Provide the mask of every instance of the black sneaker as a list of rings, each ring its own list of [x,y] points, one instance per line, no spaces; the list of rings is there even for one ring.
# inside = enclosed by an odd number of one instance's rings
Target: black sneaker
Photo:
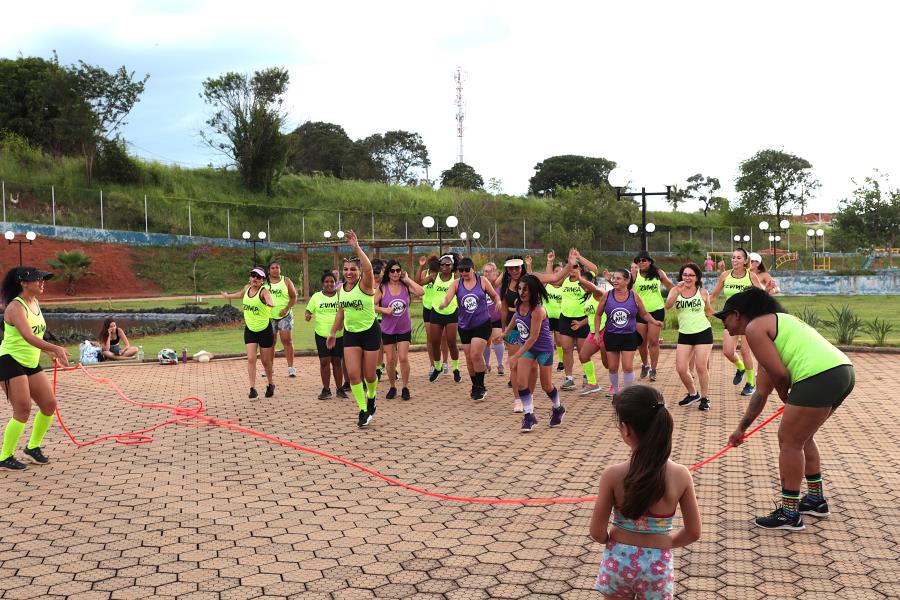
[[[397,392],[396,387],[390,387],[385,397],[387,399],[392,399],[396,398]]]
[[[30,449],[26,447],[23,451],[25,455],[29,457],[34,463],[43,465],[48,463],[49,459],[43,454],[40,447]]]
[[[248,398],[252,399],[258,397],[258,393],[255,387],[251,387],[248,396]]]
[[[477,401],[482,400],[486,397],[486,388],[480,387],[474,387],[472,395],[472,399]]]
[[[642,363],[641,367],[639,379],[643,380],[647,378],[649,374],[650,369],[650,365],[643,365]]]
[[[460,383],[461,381],[461,375],[459,370],[458,369],[454,369],[453,374],[454,382],[456,383]]]
[[[318,396],[317,399],[322,400],[328,399],[332,397],[332,393],[330,389],[331,388],[325,388],[324,387]]]
[[[818,517],[826,517],[830,515],[828,505],[825,499],[823,498],[819,500],[810,500],[808,495],[804,495],[799,502],[799,513],[803,515],[808,515]]]
[[[441,375],[442,371],[438,369],[435,369],[429,376],[429,382],[433,382],[437,380],[440,375]]]
[[[735,374],[733,378],[733,385],[739,385],[743,378],[745,373],[745,370],[739,369],[737,369]]]
[[[694,394],[689,394],[685,396],[682,400],[678,402],[678,405],[683,407],[688,406],[692,404],[701,400],[699,392]]]
[[[562,362],[558,362],[556,370],[558,371],[556,372],[561,372],[565,370],[564,363]]]
[[[371,422],[372,416],[364,410],[360,410],[358,418],[358,427],[363,428],[367,426]]]
[[[549,427],[554,428],[560,426],[562,422],[566,410],[564,406],[560,405],[559,407],[552,409],[551,418],[550,417]]]
[[[768,515],[754,519],[755,524],[759,527],[769,529],[782,529],[794,531],[798,531],[806,529],[799,513],[793,517],[786,514],[783,507],[779,506],[778,508]]]
[[[404,400],[410,400],[411,398],[410,392],[408,388],[404,387],[401,391],[401,399]]]
[[[351,386],[349,383],[349,381],[345,381],[341,389],[346,393],[350,392],[351,390]]]
[[[376,405],[375,398],[367,398],[367,409],[366,411],[370,417],[374,415],[377,409]]]
[[[339,398],[343,399],[347,399],[348,397],[346,392],[343,387],[337,389],[336,396]]]
[[[381,368],[377,368],[376,371],[377,381],[379,381],[380,383],[382,376],[382,370]]]
[[[17,460],[14,456],[11,456],[6,459],[0,462],[0,468],[11,470],[23,470],[27,469],[27,465]]]
[[[275,385],[273,384],[268,384],[266,387],[264,394],[265,398],[270,398],[274,395],[275,389]]]
[[[750,396],[754,393],[755,389],[755,387],[747,382],[744,387],[740,393],[741,396]]]
[[[522,424],[520,430],[522,432],[531,432],[537,424],[537,419],[533,413],[526,413],[523,418]]]
[[[700,399],[700,403],[698,409],[701,411],[709,411],[710,407],[710,403],[709,399],[705,397],[701,397]]]

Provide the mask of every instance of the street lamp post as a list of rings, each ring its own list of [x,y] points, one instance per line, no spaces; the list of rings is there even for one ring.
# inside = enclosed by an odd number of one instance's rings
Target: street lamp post
[[[466,244],[467,250],[467,254],[471,255],[472,249],[472,240],[478,241],[481,236],[480,232],[476,231],[470,236],[465,232],[460,232],[460,239]]]
[[[817,252],[817,238],[822,240],[822,250],[824,254],[824,230],[820,228],[815,230],[809,228],[806,232],[807,237],[813,242],[814,265],[813,266],[815,271],[816,266]]]
[[[777,251],[778,245],[782,239],[780,234],[788,231],[791,223],[786,219],[782,219],[778,222],[777,227],[771,228],[771,233],[768,234],[768,239],[770,243],[770,247],[772,252],[772,263],[771,267],[773,271],[776,269],[777,259]],[[769,223],[766,221],[759,222],[759,229],[763,232],[764,236],[770,229]]]
[[[665,196],[668,200],[671,196],[671,186],[667,184],[665,192],[648,192],[642,187],[640,192],[623,192],[622,190],[629,182],[629,176],[627,171],[621,167],[617,167],[610,171],[608,177],[608,181],[611,186],[615,188],[617,201],[624,197],[641,197],[641,224],[640,228],[641,246],[641,250],[648,251],[647,239],[648,235],[652,234],[656,227],[651,223],[647,224],[646,210],[647,196]],[[631,229],[637,225],[633,224],[628,227],[633,236],[636,232]]]
[[[254,266],[257,265],[257,254],[256,245],[259,243],[264,243],[267,236],[266,232],[262,231],[258,231],[258,239],[251,239],[251,234],[249,231],[243,231],[242,236],[245,242],[252,243],[253,247],[253,262]]]
[[[428,233],[433,230],[437,233],[439,242],[439,256],[443,253],[442,247],[443,243],[443,234],[448,233],[452,233],[458,225],[458,218],[452,215],[445,218],[446,227],[443,227],[437,224],[434,218],[430,216],[425,216],[422,220],[422,225]]]
[[[23,251],[22,246],[26,244],[32,245],[37,236],[36,232],[28,231],[25,235],[25,240],[16,240],[14,232],[10,230],[5,232],[4,236],[9,245],[18,244],[19,248],[19,266],[23,266]]]

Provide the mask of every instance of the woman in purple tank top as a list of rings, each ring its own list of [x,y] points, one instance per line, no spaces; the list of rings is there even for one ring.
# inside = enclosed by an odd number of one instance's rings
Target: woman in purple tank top
[[[410,303],[413,295],[423,296],[425,290],[409,277],[396,259],[390,259],[383,270],[380,286],[374,291],[375,310],[382,315],[381,329],[383,346],[386,356],[386,369],[390,387],[385,397],[390,400],[396,397],[396,368],[399,359],[402,384],[401,398],[407,400],[411,398],[408,386],[410,367],[408,354],[411,337]]]
[[[550,399],[553,406],[549,423],[550,428],[560,426],[566,409],[560,403],[558,388],[553,385],[554,341],[547,314],[542,302],[548,299],[547,291],[539,278],[531,274],[526,274],[521,277],[518,283],[518,299],[514,313],[503,334],[508,334],[515,328],[517,333],[519,347],[511,358],[517,360],[519,365],[517,381],[513,382],[517,387],[523,407],[524,414],[520,432],[531,432],[538,422],[534,414],[534,404],[533,400],[534,386],[531,380],[532,366],[537,363],[542,388]]]
[[[486,394],[484,380],[486,369],[484,358],[484,351],[492,333],[491,318],[486,299],[490,297],[499,306],[500,300],[492,284],[486,279],[475,274],[473,261],[468,256],[459,261],[458,271],[461,277],[452,283],[440,305],[441,310],[449,305],[455,295],[458,306],[458,331],[463,347],[468,372],[472,382],[471,399],[482,400]]]
[[[613,287],[599,303],[598,313],[602,310],[607,316],[603,339],[607,355],[609,375],[613,395],[620,391],[618,374],[620,362],[623,370],[623,389],[633,383],[634,377],[633,371],[634,353],[643,341],[636,328],[636,319],[639,314],[648,324],[662,327],[662,323],[651,316],[646,310],[640,298],[631,289],[633,285],[630,270],[618,269],[611,274],[609,281]]]

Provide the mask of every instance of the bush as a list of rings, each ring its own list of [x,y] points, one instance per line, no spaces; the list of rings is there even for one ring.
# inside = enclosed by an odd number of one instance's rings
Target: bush
[[[865,323],[863,330],[872,337],[876,346],[886,346],[885,341],[887,337],[894,328],[894,325],[877,317],[872,320]]]
[[[862,319],[847,305],[839,309],[831,304],[828,309],[832,319],[823,321],[823,324],[832,329],[835,338],[838,344],[845,345],[851,345],[858,334],[863,325]]]
[[[794,316],[796,316],[812,328],[817,329],[821,321],[821,319],[817,312],[808,306],[804,306],[799,313]]]
[[[94,172],[98,180],[113,183],[126,185],[142,183],[142,171],[138,162],[128,154],[124,139],[118,138],[114,140],[103,140],[99,145]]]

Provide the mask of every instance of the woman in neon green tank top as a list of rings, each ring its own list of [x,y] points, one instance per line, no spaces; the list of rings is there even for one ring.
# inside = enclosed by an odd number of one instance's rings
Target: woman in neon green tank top
[[[822,517],[829,514],[822,487],[821,459],[814,435],[851,392],[856,381],[851,361],[811,327],[792,315],[786,314],[778,302],[762,289],[750,288],[731,297],[716,315],[732,335],[744,335],[760,364],[758,386],[739,425],[729,438],[729,445],[739,446],[747,430],[762,411],[773,388],[785,404],[778,434],[780,452],[779,460],[783,505],[771,514],[755,519],[757,526],[773,529],[800,530],[804,528],[800,514]],[[809,492],[801,500],[800,489],[805,474]]]
[[[742,248],[736,248],[732,253],[732,270],[723,272],[710,296],[712,303],[724,292],[726,300],[735,294],[751,287],[761,288],[762,285],[756,275],[750,272],[749,256],[746,250]],[[736,366],[736,370],[733,380],[733,385],[739,385],[746,374],[746,383],[740,395],[749,396],[753,393],[755,380],[754,375],[754,358],[748,344],[741,344],[740,359],[735,352],[740,336],[733,336],[726,330],[723,334],[723,352],[726,358]]]
[[[708,364],[713,344],[712,328],[708,318],[713,313],[708,293],[702,283],[702,271],[696,263],[687,263],[680,268],[678,276],[679,283],[670,290],[665,303],[665,309],[677,311],[679,335],[676,350],[676,370],[688,393],[686,397],[679,402],[679,406],[687,406],[696,402],[700,403],[698,408],[703,411],[709,410],[709,373]],[[692,365],[696,370],[700,389],[698,393],[692,373]]]
[[[442,366],[438,359],[441,353],[441,344],[446,344],[452,364],[453,377],[456,383],[461,382],[461,375],[459,371],[459,352],[457,343],[458,311],[457,301],[455,296],[450,304],[443,309],[439,308],[439,304],[456,279],[456,267],[459,259],[457,254],[450,253],[440,256],[438,265],[440,270],[424,278],[423,287],[432,285],[432,310],[430,314],[430,322],[428,326],[431,334],[431,355],[434,369],[430,372],[429,381],[433,382],[442,374]]]
[[[56,401],[49,378],[42,373],[39,363],[41,351],[47,352],[63,366],[68,366],[68,358],[64,348],[43,340],[46,326],[37,297],[44,292],[44,282],[54,275],[31,267],[16,267],[7,272],[0,286],[0,293],[4,307],[4,338],[0,347],[0,379],[7,397],[12,407],[13,414],[5,429],[0,457],[0,469],[23,470],[27,466],[15,458],[14,452],[29,417],[32,400],[38,407],[30,438],[24,450],[25,455],[36,464],[46,464],[48,460],[41,450],[43,438],[51,423],[56,409]]]
[[[434,288],[434,283],[432,275],[440,271],[439,256],[433,255],[429,257],[421,256],[418,261],[419,269],[415,282],[424,288],[425,293],[422,300],[423,308],[423,321],[426,338],[426,345],[429,361],[429,377],[434,372],[436,363],[443,359],[443,367],[448,369],[449,349],[445,340],[440,340],[441,354],[435,357],[433,349],[434,342],[430,325],[433,312]]]
[[[359,409],[357,426],[363,428],[370,423],[376,411],[377,376],[376,371],[381,345],[381,330],[376,316],[374,300],[375,288],[374,272],[371,262],[361,247],[354,231],[349,229],[346,233],[346,240],[357,256],[346,259],[343,264],[343,284],[338,290],[339,309],[326,344],[329,349],[335,346],[337,332],[343,329],[343,357],[352,393]]]
[[[272,397],[274,393],[273,366],[275,337],[271,322],[271,310],[274,306],[269,290],[265,286],[267,279],[265,270],[261,267],[253,267],[249,274],[248,284],[240,291],[232,293],[221,292],[222,297],[228,299],[241,298],[245,323],[244,338],[248,374],[249,388],[248,398],[258,398],[258,393],[255,387],[256,375],[257,347],[268,382],[265,391],[265,397]]]
[[[647,311],[657,320],[661,322],[665,322],[665,314],[664,299],[661,292],[662,286],[670,290],[674,285],[665,272],[657,267],[653,259],[647,251],[640,251],[636,257],[631,267],[632,279],[634,283],[633,289],[643,302]],[[659,341],[661,329],[651,324],[646,323],[643,318],[637,316],[637,332],[644,338],[638,349],[641,361],[640,380],[648,377],[652,381],[656,381],[659,355]]]

